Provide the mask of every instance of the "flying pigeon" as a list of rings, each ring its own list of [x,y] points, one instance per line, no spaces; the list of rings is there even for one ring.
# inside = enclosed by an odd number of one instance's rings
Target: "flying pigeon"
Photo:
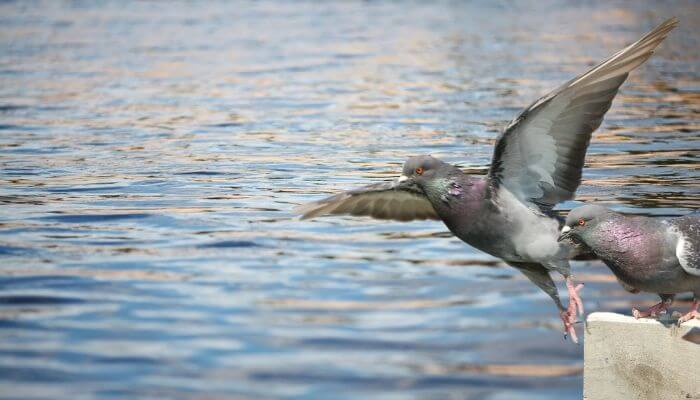
[[[486,177],[468,175],[455,166],[428,155],[411,157],[404,163],[402,175],[394,181],[377,183],[297,207],[295,211],[305,219],[331,214],[345,214],[403,221],[427,219],[442,220],[452,233],[471,246],[499,258],[516,268],[551,297],[559,309],[565,332],[578,342],[573,327],[577,313],[583,314],[583,305],[578,293],[583,285],[575,285],[568,260],[580,254],[581,250],[571,244],[557,242],[561,222],[551,210],[558,203],[573,198],[580,181],[585,154],[593,132],[599,127],[618,90],[630,72],[650,58],[655,49],[678,24],[677,18],[672,18],[585,73],[576,77],[533,103],[506,126],[496,143],[490,168]],[[563,307],[549,271],[557,271],[565,277],[569,298],[568,308]]]
[[[643,312],[633,308],[633,314],[635,318],[654,316],[664,312],[671,304],[676,293],[693,292],[694,300],[690,311],[679,319],[679,324],[694,318],[700,318],[698,308],[700,304],[700,212],[676,218],[661,219],[639,216],[626,216],[599,205],[590,204],[574,209],[569,213],[559,238],[560,241],[571,240],[582,243],[608,266],[626,289],[635,292],[640,291],[657,293],[662,301]]]

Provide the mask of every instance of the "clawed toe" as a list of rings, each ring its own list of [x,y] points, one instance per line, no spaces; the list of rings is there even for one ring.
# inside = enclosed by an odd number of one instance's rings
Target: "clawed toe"
[[[657,310],[652,308],[646,311],[641,311],[635,308],[632,309],[632,314],[635,319],[646,318],[655,318],[662,314],[664,314],[667,312],[664,310]]]
[[[670,304],[670,301],[663,301],[652,306],[646,311],[641,311],[635,308],[632,309],[632,314],[636,320],[637,319],[651,317],[655,318],[656,317],[667,312],[667,308]]]
[[[680,325],[685,322],[689,321],[693,319],[700,319],[700,312],[694,310],[682,316],[678,319],[678,325]]]
[[[700,311],[697,310],[700,306],[700,301],[696,300],[694,300],[690,311],[684,315],[679,318],[677,323],[679,326],[683,323],[693,319],[700,319]]]
[[[633,317],[636,319],[645,318],[656,318],[661,315],[666,313],[666,310],[650,311],[639,311],[638,309],[634,308],[632,310]]]
[[[570,335],[572,342],[578,344],[578,340],[577,335],[574,328],[574,324],[576,323],[576,313],[569,310],[565,310],[560,312],[560,317],[564,325],[564,336],[565,340]]]

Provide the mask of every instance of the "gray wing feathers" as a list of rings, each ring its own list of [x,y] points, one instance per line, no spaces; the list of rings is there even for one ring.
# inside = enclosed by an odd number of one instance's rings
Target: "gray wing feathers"
[[[497,142],[489,175],[493,192],[502,184],[522,201],[532,203],[547,211],[560,201],[571,199],[580,183],[585,154],[593,131],[599,127],[619,88],[627,77],[629,72],[644,62],[652,55],[655,48],[678,23],[675,18],[665,22],[635,42],[584,74],[568,82],[531,105],[507,126]]]
[[[302,205],[294,209],[295,213],[302,214],[302,220],[330,214],[343,214],[359,216],[369,216],[379,219],[389,219],[401,221],[432,219],[439,219],[434,209],[427,198],[419,193],[396,189],[395,184],[387,182],[372,185],[338,194],[322,200]]]

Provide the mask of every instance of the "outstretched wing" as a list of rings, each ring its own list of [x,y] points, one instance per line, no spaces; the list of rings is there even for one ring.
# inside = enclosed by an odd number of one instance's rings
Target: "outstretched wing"
[[[573,198],[575,192],[580,183],[585,154],[593,131],[599,127],[619,88],[630,72],[648,59],[655,49],[678,23],[675,17],[663,23],[637,41],[612,56],[589,71],[571,80],[531,105],[506,127],[496,144],[489,175],[491,193],[496,196],[501,186],[506,188],[522,201],[536,205],[546,213],[559,202]]]
[[[389,219],[401,221],[432,219],[439,220],[438,216],[427,198],[420,192],[406,189],[396,182],[386,182],[371,185],[341,193],[321,200],[296,207],[293,212],[301,214],[303,219],[332,214],[346,214],[358,216],[369,216],[379,219]]]

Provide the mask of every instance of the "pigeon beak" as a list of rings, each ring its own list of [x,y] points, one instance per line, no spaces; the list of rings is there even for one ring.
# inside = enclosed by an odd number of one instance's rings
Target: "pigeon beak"
[[[401,184],[409,179],[409,177],[405,175],[402,175],[397,179],[397,183]]]
[[[571,228],[568,226],[564,226],[562,229],[557,241],[560,242],[571,237]]]

